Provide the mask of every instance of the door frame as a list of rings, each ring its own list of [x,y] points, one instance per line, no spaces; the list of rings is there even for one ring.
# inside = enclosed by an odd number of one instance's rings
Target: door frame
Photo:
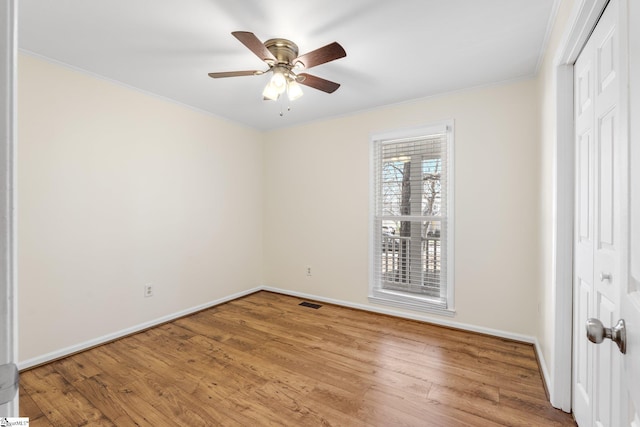
[[[0,274],[0,317],[2,325],[0,329],[0,365],[16,363],[18,358],[17,303],[17,231],[16,223],[17,191],[16,179],[17,123],[17,0],[4,0],[0,6],[0,29],[0,81],[0,97],[3,101],[0,105],[0,261],[2,274]],[[13,400],[0,406],[0,416],[18,416],[18,398],[17,393]]]
[[[552,294],[554,298],[553,317],[554,330],[549,390],[551,405],[567,412],[572,412],[572,366],[573,362],[572,347],[573,309],[573,241],[574,219],[574,120],[573,100],[574,92],[573,65],[606,7],[608,0],[576,0],[575,4],[553,61],[555,90],[556,121],[553,178],[553,215],[555,219],[553,234],[553,263]],[[621,6],[626,7],[626,1]]]

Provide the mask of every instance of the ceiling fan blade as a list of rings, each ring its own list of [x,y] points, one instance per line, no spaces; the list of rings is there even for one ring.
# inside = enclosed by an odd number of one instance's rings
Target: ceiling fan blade
[[[262,60],[266,62],[276,62],[276,59],[273,55],[257,37],[253,33],[244,31],[236,31],[231,33],[235,37],[257,56]]]
[[[241,71],[223,72],[216,72],[208,73],[209,76],[213,78],[223,78],[230,77],[243,76],[258,75],[263,74],[263,71],[257,70],[249,70],[245,71]]]
[[[293,62],[295,64],[299,62],[303,64],[305,69],[308,69],[346,56],[346,53],[343,47],[337,42],[332,43],[320,48],[302,55],[295,59]]]
[[[336,91],[340,86],[340,84],[312,75],[304,73],[298,74],[298,83],[307,86],[323,91],[327,93],[332,93]]]

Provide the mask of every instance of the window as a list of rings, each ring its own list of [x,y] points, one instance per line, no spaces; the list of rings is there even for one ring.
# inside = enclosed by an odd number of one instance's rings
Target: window
[[[371,233],[372,235],[370,301],[378,303],[453,315],[453,121],[440,125],[403,131],[374,135],[371,146],[372,196]]]

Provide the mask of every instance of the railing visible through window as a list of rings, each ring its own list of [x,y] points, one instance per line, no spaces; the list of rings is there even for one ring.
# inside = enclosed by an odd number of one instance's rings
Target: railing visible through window
[[[410,273],[412,260],[410,238],[383,234],[382,239],[381,267],[382,279],[386,288],[392,289],[405,290],[411,283]],[[436,297],[440,297],[441,250],[440,237],[434,235],[421,238],[420,258],[418,262],[423,270],[421,276],[422,282],[410,289],[416,292]]]

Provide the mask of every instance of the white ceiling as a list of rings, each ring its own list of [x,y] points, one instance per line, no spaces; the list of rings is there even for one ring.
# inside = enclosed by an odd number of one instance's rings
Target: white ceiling
[[[165,0],[21,0],[19,6],[19,46],[22,50],[57,61],[261,130],[273,129],[472,87],[535,75],[541,57],[557,0]],[[310,69],[309,73],[342,84],[334,94],[328,94],[303,86],[306,95],[291,103],[291,110],[280,117],[281,102],[262,101],[262,90],[268,80],[268,75],[215,79],[206,76],[208,72],[267,68],[258,58],[229,33],[236,30],[251,31],[261,40],[280,37],[295,41],[303,54],[337,40],[345,49],[348,57]]]

